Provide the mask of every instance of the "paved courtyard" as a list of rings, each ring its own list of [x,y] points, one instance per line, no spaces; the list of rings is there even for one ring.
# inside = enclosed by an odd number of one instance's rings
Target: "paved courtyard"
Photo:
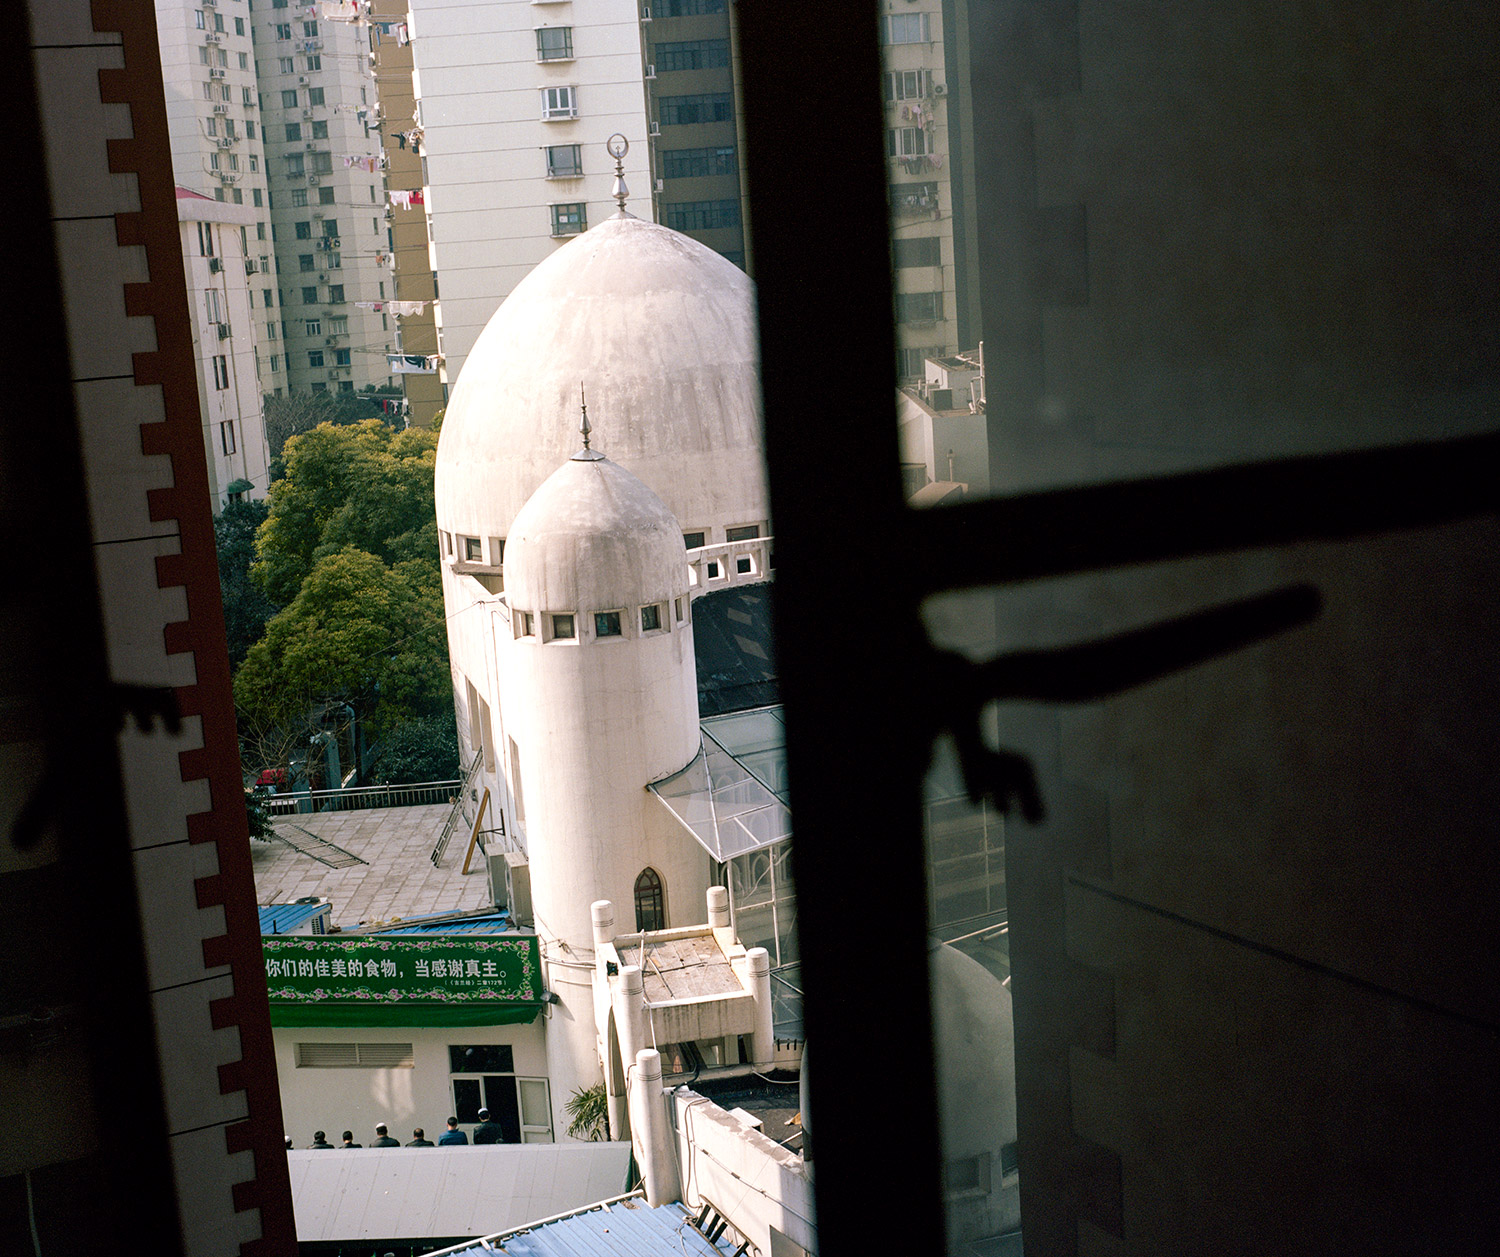
[[[273,826],[291,841],[313,848],[313,835],[364,862],[334,868],[277,840],[251,843],[258,903],[288,903],[307,896],[325,896],[332,904],[332,924],[344,927],[390,921],[397,918],[449,911],[469,911],[491,906],[483,857],[477,849],[468,876],[460,872],[469,835],[466,825],[453,835],[440,867],[434,869],[429,858],[450,810],[446,803],[277,817]],[[323,849],[324,858],[338,860],[337,854]]]

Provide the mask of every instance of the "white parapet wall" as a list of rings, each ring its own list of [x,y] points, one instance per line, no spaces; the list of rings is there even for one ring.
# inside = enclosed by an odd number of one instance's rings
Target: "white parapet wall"
[[[811,1254],[818,1251],[811,1176],[801,1156],[785,1148],[745,1124],[712,1101],[681,1086],[671,1094],[671,1114],[681,1170],[682,1201],[695,1210],[707,1202],[745,1239],[763,1254],[782,1251],[782,1245],[773,1246],[773,1234],[784,1238]]]

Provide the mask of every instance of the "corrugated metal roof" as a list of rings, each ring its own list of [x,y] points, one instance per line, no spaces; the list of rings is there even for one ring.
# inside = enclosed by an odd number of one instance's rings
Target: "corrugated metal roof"
[[[691,1219],[681,1204],[674,1203],[653,1209],[641,1198],[615,1202],[514,1233],[491,1238],[488,1250],[476,1244],[462,1251],[477,1257],[506,1253],[507,1257],[720,1257],[732,1251],[725,1241],[713,1245],[691,1225]],[[450,1250],[458,1257],[459,1250]]]
[[[382,935],[409,934],[493,934],[516,930],[515,926],[506,912],[478,917],[470,917],[454,920],[426,922],[421,918],[405,917],[400,925],[384,927],[376,931]]]
[[[275,904],[258,907],[261,934],[286,934],[306,923],[311,917],[328,910],[328,904],[320,902],[312,904]]]
[[[493,1235],[571,1210],[585,1208],[624,1191],[631,1146],[626,1142],[547,1144],[344,1150],[288,1151],[297,1235],[302,1242],[416,1239]]]

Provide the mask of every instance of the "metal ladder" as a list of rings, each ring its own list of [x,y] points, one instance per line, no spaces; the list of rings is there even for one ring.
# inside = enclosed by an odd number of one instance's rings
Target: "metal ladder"
[[[459,790],[439,838],[431,854],[431,862],[435,867],[439,866],[447,846],[463,812],[465,799],[483,756],[483,747],[475,751],[474,759],[464,770]]]

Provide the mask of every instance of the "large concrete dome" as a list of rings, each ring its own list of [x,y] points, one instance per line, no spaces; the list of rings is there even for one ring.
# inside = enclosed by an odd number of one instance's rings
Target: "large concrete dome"
[[[625,215],[607,220],[557,251],[524,279],[495,313],[466,361],[444,417],[435,470],[439,528],[455,534],[506,539],[524,502],[578,446],[580,386],[584,387],[596,445],[658,493],[684,530],[705,532],[705,544],[723,542],[725,528],[769,523],[761,460],[761,431],[753,286],[737,267],[698,242],[659,225]]]

